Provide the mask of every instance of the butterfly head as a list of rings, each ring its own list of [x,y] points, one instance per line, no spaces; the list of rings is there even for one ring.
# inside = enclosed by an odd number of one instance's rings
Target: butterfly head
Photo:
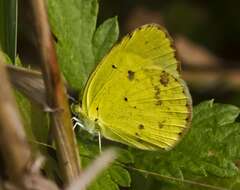
[[[78,121],[80,124],[81,128],[87,131],[91,134],[95,136],[97,136],[99,132],[100,129],[98,124],[97,121],[98,120],[90,120],[82,110],[80,106],[77,104],[72,104],[71,106],[71,110],[75,117],[77,117]]]

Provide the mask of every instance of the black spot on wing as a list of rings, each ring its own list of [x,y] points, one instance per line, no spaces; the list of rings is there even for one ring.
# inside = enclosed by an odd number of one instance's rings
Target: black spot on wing
[[[135,74],[136,73],[130,70],[128,70],[128,78],[131,82],[134,78]]]
[[[162,103],[160,95],[160,90],[159,86],[155,85],[154,86],[154,97],[156,100],[155,105],[159,106],[159,105],[163,104]]]
[[[154,86],[155,96],[156,99],[159,100],[160,100],[160,88],[158,86]]]
[[[124,101],[126,101],[127,103],[128,99],[127,97],[126,97],[124,97]]]
[[[160,122],[159,121],[158,126],[160,129],[163,128],[163,124],[164,123]]]
[[[142,124],[141,124],[137,127],[141,130],[142,129],[144,129],[144,125]]]
[[[118,68],[114,65],[112,65],[113,70],[114,69],[116,69]]]
[[[164,71],[163,71],[160,76],[160,83],[164,86],[166,87],[168,85],[169,81],[169,75]]]

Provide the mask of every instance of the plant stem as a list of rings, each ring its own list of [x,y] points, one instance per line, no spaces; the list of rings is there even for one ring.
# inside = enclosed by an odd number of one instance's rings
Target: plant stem
[[[57,62],[56,52],[54,48],[53,42],[49,26],[44,1],[40,0],[29,0],[33,13],[33,17],[37,38],[37,47],[39,47],[39,61],[42,68],[44,82],[46,87],[47,101],[48,105],[52,111],[50,111],[50,116],[52,124],[52,128],[54,139],[56,144],[57,152],[59,163],[61,169],[65,184],[68,184],[80,174],[80,160],[73,129],[72,127],[71,118],[67,97],[66,92],[61,76],[59,68]]]

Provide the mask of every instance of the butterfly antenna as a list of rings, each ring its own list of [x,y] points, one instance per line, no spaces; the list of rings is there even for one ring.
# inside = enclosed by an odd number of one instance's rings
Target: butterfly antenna
[[[103,152],[102,151],[101,139],[101,135],[100,131],[98,131],[98,135],[99,149],[99,153]]]

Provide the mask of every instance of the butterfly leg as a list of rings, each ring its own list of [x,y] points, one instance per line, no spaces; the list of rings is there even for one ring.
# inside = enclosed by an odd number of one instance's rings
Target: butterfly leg
[[[84,126],[77,117],[72,117],[72,122],[74,123],[73,128],[74,131],[76,127],[79,126],[79,127],[84,129]]]

